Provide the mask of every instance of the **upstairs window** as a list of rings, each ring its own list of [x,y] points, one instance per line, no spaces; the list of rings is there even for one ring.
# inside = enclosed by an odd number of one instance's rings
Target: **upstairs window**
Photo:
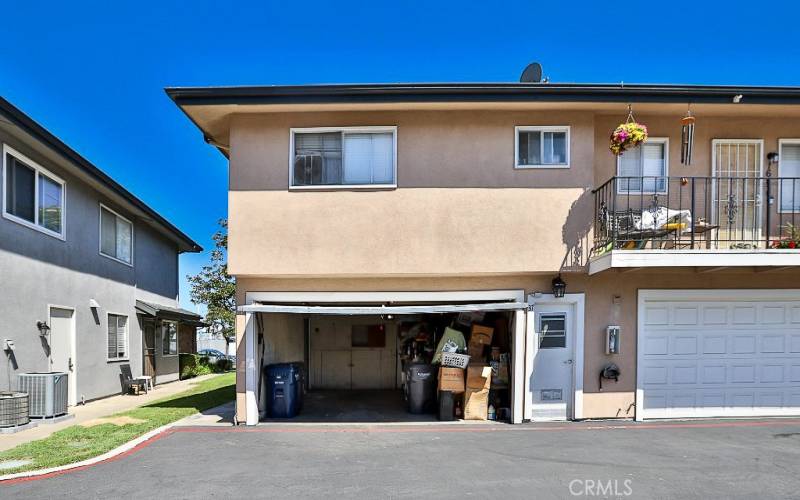
[[[292,129],[292,160],[290,176],[292,188],[375,187],[396,187],[396,127],[369,127],[368,128],[314,129]]]
[[[569,127],[535,126],[521,126],[516,128],[516,168],[569,168]]]
[[[779,141],[779,153],[778,174],[779,180],[780,212],[800,212],[800,139],[785,139]]]
[[[666,193],[667,188],[668,164],[668,144],[667,139],[650,138],[646,142],[635,148],[625,151],[618,159],[617,173],[618,177],[618,193],[637,193],[641,194]]]
[[[131,222],[127,219],[101,204],[100,209],[101,222],[100,227],[100,254],[129,265],[132,265],[132,252],[133,226]]]
[[[64,239],[64,182],[31,160],[5,145],[3,151],[4,187],[3,216],[14,221],[58,238]]]

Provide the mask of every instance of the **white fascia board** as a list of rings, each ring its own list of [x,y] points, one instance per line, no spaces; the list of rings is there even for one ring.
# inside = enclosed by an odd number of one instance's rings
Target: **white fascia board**
[[[614,250],[593,259],[589,265],[589,274],[595,274],[611,268],[677,267],[721,267],[800,266],[800,251],[792,249],[753,249],[747,250],[729,249],[711,251],[707,250]]]

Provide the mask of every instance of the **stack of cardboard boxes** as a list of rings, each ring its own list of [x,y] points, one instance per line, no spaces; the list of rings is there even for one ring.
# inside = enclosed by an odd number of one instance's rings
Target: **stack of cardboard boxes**
[[[492,366],[486,363],[486,355],[487,347],[491,346],[494,330],[493,328],[481,325],[472,325],[467,350],[470,357],[469,364],[466,370],[466,381],[464,369],[444,366],[440,367],[438,379],[438,390],[451,392],[457,395],[464,394],[463,405],[463,418],[469,420],[487,420],[488,414],[489,399],[493,373]]]

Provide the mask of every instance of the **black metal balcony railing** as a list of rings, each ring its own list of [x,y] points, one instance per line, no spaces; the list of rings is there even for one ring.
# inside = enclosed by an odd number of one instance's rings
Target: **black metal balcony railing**
[[[594,256],[615,249],[739,249],[800,248],[800,232],[796,227],[796,220],[800,223],[800,178],[754,177],[614,177],[594,190]]]

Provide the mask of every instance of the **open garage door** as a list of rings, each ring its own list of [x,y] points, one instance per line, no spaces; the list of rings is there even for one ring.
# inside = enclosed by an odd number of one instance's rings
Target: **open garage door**
[[[247,294],[247,305],[239,307],[239,312],[245,314],[246,322],[245,338],[247,358],[246,387],[246,412],[248,425],[257,423],[259,415],[257,401],[261,362],[256,332],[258,320],[265,316],[306,318],[306,322],[287,320],[285,324],[305,325],[306,350],[309,388],[354,390],[375,389],[398,389],[401,382],[398,339],[403,337],[393,330],[403,323],[402,318],[454,317],[462,313],[484,312],[507,318],[511,360],[509,396],[511,422],[522,422],[523,377],[525,348],[524,340],[527,304],[524,300],[524,292],[520,291],[443,292],[355,292],[351,293],[251,292]]]
[[[657,418],[769,416],[800,415],[800,291],[796,290],[644,290],[639,293],[637,396],[636,419]]]

